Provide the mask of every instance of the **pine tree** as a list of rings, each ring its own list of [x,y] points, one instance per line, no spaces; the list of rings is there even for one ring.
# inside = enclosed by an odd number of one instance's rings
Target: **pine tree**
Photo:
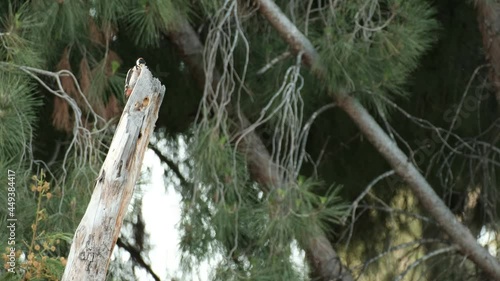
[[[495,262],[486,267],[469,252],[477,243],[462,244],[450,233],[443,232],[434,208],[428,208],[422,196],[390,161],[366,140],[373,141],[350,111],[348,101],[358,101],[389,136],[386,143],[395,142],[443,201],[446,209],[476,236],[487,228],[497,239],[498,141],[498,114],[495,48],[484,45],[497,39],[485,23],[496,19],[490,1],[479,1],[476,12],[472,4],[419,0],[262,1],[100,0],[93,1],[49,0],[33,1],[12,0],[0,2],[0,183],[9,182],[6,170],[16,171],[16,252],[19,269],[15,275],[0,269],[1,280],[60,280],[72,237],[86,207],[96,178],[124,104],[123,87],[126,71],[140,55],[167,89],[151,147],[166,166],[166,181],[175,183],[182,198],[181,238],[182,276],[186,276],[208,260],[215,261],[210,280],[444,280],[484,280],[500,270]],[[118,255],[128,252],[132,261],[113,260],[108,280],[136,280],[135,271],[142,267],[156,280],[165,279],[161,272],[153,272],[148,256],[148,240],[140,210],[142,193],[140,185],[125,227],[118,244]],[[0,249],[7,248],[7,232],[0,232]],[[1,207],[0,220],[6,223],[9,214]]]

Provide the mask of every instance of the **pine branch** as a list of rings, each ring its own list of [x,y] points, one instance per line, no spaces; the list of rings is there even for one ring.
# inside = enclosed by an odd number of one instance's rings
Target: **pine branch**
[[[420,258],[416,261],[414,262],[405,269],[404,272],[397,276],[394,280],[397,281],[401,281],[408,273],[408,272],[416,267],[420,264],[431,258],[435,257],[442,254],[446,254],[450,252],[454,252],[456,251],[458,247],[454,245],[436,250]]]
[[[398,245],[392,246],[375,256],[366,261],[361,265],[360,264],[361,270],[361,271],[359,275],[360,276],[365,272],[369,265],[389,254],[396,251],[401,251],[408,248],[412,248],[421,247],[422,245],[429,244],[435,244],[440,243],[449,244],[445,241],[438,239],[419,239],[417,240],[416,240],[404,243]]]
[[[496,280],[500,280],[500,263],[483,248],[479,244],[467,228],[461,224],[408,158],[397,146],[382,129],[366,109],[355,98],[344,93],[329,93],[337,103],[351,118],[361,131],[390,164],[396,173],[408,183],[424,208],[433,216],[442,228],[460,248],[463,254],[471,260],[479,267]],[[280,34],[285,41],[290,45],[296,54],[303,54],[305,64],[313,68],[314,75],[320,80],[324,80],[325,74],[325,69],[317,52],[310,42],[282,12],[278,6],[271,0],[256,0],[261,13]]]
[[[268,63],[256,72],[256,75],[262,75],[276,64],[290,57],[291,53],[288,51],[286,51],[284,52],[275,58],[274,58]]]
[[[308,237],[307,241],[303,243],[310,264],[314,271],[320,276],[321,280],[333,280],[350,281],[354,280],[348,268],[343,266],[338,255],[333,248],[330,242],[320,229],[314,229],[315,236]],[[261,140],[254,131],[250,131],[242,140],[238,146],[238,150],[246,156],[249,169],[253,179],[265,186],[285,186],[276,165],[272,160],[268,151]],[[179,52],[199,86],[203,88],[206,76],[203,65],[203,45],[188,21],[184,19],[179,21],[177,25],[168,35],[171,40],[177,48]],[[239,126],[238,131],[245,131],[251,124],[243,114],[239,112],[240,116],[231,116]],[[212,74],[212,85],[215,86],[219,83],[220,73],[215,70]],[[232,111],[229,107],[227,111]]]

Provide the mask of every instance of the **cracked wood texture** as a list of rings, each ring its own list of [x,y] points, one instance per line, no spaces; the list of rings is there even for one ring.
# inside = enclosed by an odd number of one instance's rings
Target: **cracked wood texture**
[[[75,233],[64,274],[62,280],[105,280],[112,252],[119,235],[123,220],[133,193],[135,184],[140,174],[143,158],[156,122],[165,91],[159,80],[153,77],[147,67],[143,67],[142,71],[123,112],[105,160],[96,181],[94,191],[85,213]]]

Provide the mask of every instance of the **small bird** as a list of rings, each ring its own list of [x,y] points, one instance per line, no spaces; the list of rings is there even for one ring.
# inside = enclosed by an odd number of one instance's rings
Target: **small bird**
[[[135,66],[128,70],[125,82],[125,88],[124,93],[126,98],[128,98],[131,94],[139,76],[141,72],[142,67],[146,65],[145,61],[142,57],[137,59],[136,64]]]

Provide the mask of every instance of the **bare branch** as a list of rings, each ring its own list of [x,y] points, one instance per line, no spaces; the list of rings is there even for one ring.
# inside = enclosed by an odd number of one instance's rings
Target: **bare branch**
[[[445,253],[457,251],[459,247],[455,246],[450,246],[448,247],[439,249],[432,252],[420,258],[407,267],[404,272],[399,275],[395,278],[395,281],[399,281],[402,280],[409,271],[417,266],[421,263],[431,258]]]
[[[353,229],[356,215],[356,210],[360,201],[368,194],[373,186],[383,179],[392,175],[395,173],[394,170],[390,170],[380,175],[376,178],[370,182],[363,192],[357,197],[351,205],[348,213],[352,213],[351,218],[351,222],[350,226],[349,233],[346,244],[346,249],[348,248],[352,234]]]
[[[256,72],[257,75],[261,75],[263,74],[271,68],[277,63],[281,61],[286,59],[286,58],[290,57],[291,53],[288,51],[286,51],[284,52],[275,58],[273,59],[267,64]]]
[[[72,138],[65,150],[62,165],[63,175],[59,178],[57,186],[61,188],[62,194],[59,206],[59,212],[61,212],[63,203],[65,199],[65,192],[68,161],[72,155],[78,157],[73,157],[73,164],[75,168],[84,166],[89,167],[96,174],[99,172],[93,170],[93,165],[88,165],[91,159],[98,159],[101,152],[98,148],[106,146],[99,139],[104,137],[104,133],[113,121],[108,122],[96,113],[80,88],[78,81],[74,74],[67,70],[62,70],[54,72],[27,66],[8,63],[4,62],[0,62],[0,66],[7,69],[12,68],[18,69],[28,75],[36,81],[50,93],[66,102],[71,108],[74,115],[73,133]],[[62,86],[61,78],[70,76],[76,86],[78,94],[86,107],[85,109],[91,114],[92,119],[100,121],[105,126],[99,126],[98,122],[94,122],[92,128],[87,128],[83,122],[82,114],[82,110],[76,100],[69,95]],[[56,85],[55,87],[50,87],[42,77],[47,77],[53,79]],[[30,162],[35,162],[44,166],[50,172],[50,166],[42,161],[38,160],[33,160]],[[31,148],[28,148],[31,155]]]
[[[365,262],[361,265],[360,264],[361,270],[361,271],[358,276],[361,276],[366,269],[367,269],[369,265],[387,255],[391,253],[392,252],[399,251],[406,248],[413,247],[418,247],[425,244],[436,243],[445,243],[448,241],[444,241],[437,239],[420,239],[418,240],[412,241],[404,243],[394,246],[391,247],[379,254],[371,258]]]
[[[358,100],[346,93],[331,93],[330,94],[338,104],[351,118],[363,133],[381,154],[386,158],[397,174],[401,176],[410,186],[420,202],[452,239],[456,243],[460,246],[461,251],[466,255],[482,269],[495,279],[500,280],[500,263],[483,248],[477,242],[468,229],[462,224],[457,219],[407,157],[388,136]],[[309,67],[313,67],[314,73],[319,80],[325,80],[325,71],[318,54],[311,43],[281,11],[279,7],[271,0],[257,0],[261,13],[280,34],[285,41],[291,46],[295,53],[303,52],[304,61]]]

